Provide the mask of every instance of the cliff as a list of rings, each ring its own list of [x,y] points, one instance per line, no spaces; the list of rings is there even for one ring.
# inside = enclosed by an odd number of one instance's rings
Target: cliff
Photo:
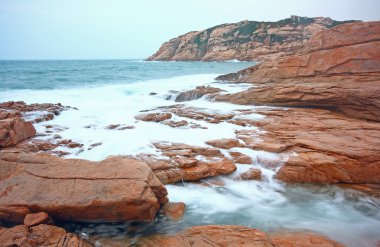
[[[241,61],[262,60],[268,60],[287,55],[291,55],[316,33],[343,23],[355,21],[346,21],[342,22],[322,17],[311,18],[295,16],[275,22],[244,21],[237,23],[219,25],[202,31],[196,31],[188,33],[172,39],[162,45],[158,51],[147,60],[172,61],[223,61],[236,59]]]
[[[247,90],[233,95],[220,96],[220,99],[228,100],[235,103],[246,104],[326,108],[342,112],[349,116],[359,118],[376,121],[380,121],[380,65],[380,22],[364,22],[344,24],[319,33],[314,36],[298,51],[296,55],[287,57],[274,61],[265,62],[237,73],[218,77],[219,80],[234,80],[238,82],[250,82],[257,85]]]

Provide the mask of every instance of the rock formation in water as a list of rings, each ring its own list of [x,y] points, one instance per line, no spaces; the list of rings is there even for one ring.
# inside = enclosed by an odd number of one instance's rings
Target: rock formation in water
[[[268,118],[252,123],[266,131],[261,137],[263,141],[255,143],[255,148],[275,152],[295,152],[277,174],[277,178],[288,182],[380,184],[380,47],[380,22],[366,22],[345,24],[319,33],[312,37],[296,55],[283,58],[277,61],[266,62],[236,73],[217,78],[232,81],[254,83],[254,87],[236,94],[218,96],[217,100],[227,100],[234,103],[245,104],[306,107],[310,109],[293,108],[261,112]],[[312,109],[314,108],[324,108],[329,110]]]
[[[148,60],[171,61],[223,61],[236,59],[241,61],[264,60],[272,59],[291,54],[297,51],[310,37],[318,32],[338,25],[349,21],[342,22],[320,17],[314,18],[292,16],[289,18],[275,22],[244,21],[237,23],[220,25],[201,31],[190,32],[173,39],[163,44],[155,54],[148,58]]]

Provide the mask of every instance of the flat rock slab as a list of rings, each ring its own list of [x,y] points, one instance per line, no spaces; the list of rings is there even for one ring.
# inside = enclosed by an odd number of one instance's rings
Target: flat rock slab
[[[99,162],[76,159],[64,159],[45,154],[8,153],[3,151],[0,155],[0,220],[2,207],[8,210],[6,215],[9,220],[9,208],[28,208],[32,212],[46,212],[56,220],[71,221],[119,221],[136,220],[140,221],[153,220],[161,204],[167,202],[167,191],[146,163],[122,157],[111,157]]]
[[[318,234],[307,232],[281,233],[271,236],[259,230],[241,226],[231,226],[209,225],[207,226],[198,226],[189,228],[184,231],[171,236],[167,236],[157,235],[143,239],[138,242],[138,246],[143,246],[147,247],[152,246],[158,247],[163,246],[191,246],[195,247],[212,246],[219,246],[224,247],[231,246],[274,247],[296,246],[299,247],[319,246],[330,247],[342,247],[343,245]]]

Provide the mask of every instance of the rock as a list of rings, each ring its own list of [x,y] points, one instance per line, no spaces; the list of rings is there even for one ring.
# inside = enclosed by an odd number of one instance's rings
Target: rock
[[[340,24],[345,23],[322,17],[312,18],[293,16],[289,18],[275,22],[244,21],[237,23],[219,25],[199,32],[190,32],[173,39],[163,44],[155,54],[148,58],[148,60],[158,60],[165,61],[169,60],[182,61],[223,61],[237,59],[242,61],[255,60],[268,60],[292,54],[297,50],[314,34]],[[345,21],[349,23],[354,21]]]
[[[150,113],[148,114],[142,114],[135,117],[138,120],[147,121],[156,122],[160,122],[165,120],[173,118],[171,113]]]
[[[32,227],[40,224],[53,225],[54,223],[52,218],[45,212],[40,212],[38,213],[28,214],[25,216],[24,223],[27,227]]]
[[[137,246],[143,246],[147,247],[154,246],[160,247],[173,246],[192,246],[196,247],[207,246],[218,246],[222,247],[235,246],[248,246],[267,247],[281,246],[285,247],[290,246],[312,246],[341,247],[344,246],[323,236],[311,233],[298,232],[290,235],[280,234],[273,235],[273,237],[257,229],[254,229],[242,226],[235,226],[227,225],[225,226],[211,225],[205,226],[197,226],[186,229],[186,230],[170,236],[156,235],[140,239]],[[295,241],[293,243],[291,238]]]
[[[165,122],[165,124],[171,127],[176,128],[186,126],[189,124],[186,120],[177,121],[171,120],[172,121]]]
[[[380,121],[380,74],[380,22],[360,22],[341,25],[321,32],[312,37],[296,55],[283,58],[275,61],[263,63],[239,72],[236,76],[238,82],[248,82],[255,83],[255,87],[235,94],[215,96],[217,100],[227,100],[234,103],[242,104],[310,107],[325,108],[341,112],[351,117],[360,118],[375,121]]]
[[[68,106],[64,106],[59,103],[57,104],[46,103],[42,104],[31,104],[27,105],[25,102],[21,101],[13,102],[15,101],[10,101],[6,102],[0,103],[0,110],[2,109],[17,115],[19,116],[23,115],[27,116],[30,121],[34,123],[40,123],[38,122],[53,120],[54,116],[59,115],[63,111],[69,109],[77,109]],[[36,114],[31,115],[30,112],[35,112]],[[0,114],[0,120],[2,115]]]
[[[182,218],[184,214],[185,210],[185,204],[181,202],[175,203],[171,202],[167,202],[163,207],[163,214],[175,220],[178,220]]]
[[[195,100],[200,98],[206,95],[211,94],[215,94],[225,90],[221,90],[221,89],[208,86],[199,86],[195,88],[197,89],[182,92],[176,97],[175,101],[177,102],[181,102]]]
[[[219,149],[195,146],[178,143],[171,143],[162,142],[153,144],[157,149],[161,150],[162,154],[171,159],[166,159],[158,158],[153,155],[139,154],[137,158],[147,163],[151,168],[155,174],[163,184],[174,183],[184,181],[194,181],[209,177],[229,174],[236,170],[236,165],[222,154]]]
[[[234,158],[234,162],[236,163],[243,164],[252,164],[252,159],[248,156],[239,152],[229,152],[230,155]]]
[[[0,185],[0,213],[5,206],[8,210],[10,206],[16,209],[27,208],[34,212],[42,211],[47,213],[57,220],[84,222],[93,221],[126,221],[131,220],[148,221],[154,218],[161,204],[167,203],[167,191],[148,166],[143,162],[121,157],[111,157],[99,162],[76,159],[64,159],[45,154],[31,154],[4,152],[0,154],[0,172],[2,181]],[[0,219],[9,220],[9,216]]]
[[[19,223],[23,223],[26,216],[26,215],[30,214],[30,212],[29,208],[20,206],[7,206],[5,205],[0,207],[0,219],[6,222]],[[6,179],[4,178],[6,177],[2,174],[0,174],[0,180]]]
[[[3,147],[2,148],[11,146],[15,145],[21,141],[35,136],[36,132],[36,131],[32,123],[24,120],[18,117],[14,117],[16,118],[9,118],[1,120],[0,121],[0,147]]]
[[[260,137],[261,141],[249,142],[249,132],[245,132],[244,139],[248,144],[250,148],[272,152],[273,151],[280,153],[280,159],[270,159],[258,156],[259,164],[268,168],[279,169],[275,177],[287,182],[298,183],[318,183],[322,184],[331,183],[380,184],[380,155],[379,151],[380,143],[380,123],[351,118],[327,110],[294,108],[278,109],[261,109],[260,113],[267,116],[257,121],[256,125],[262,130]],[[257,140],[257,133],[253,133],[251,139]],[[282,147],[274,151],[274,146]]]
[[[245,172],[240,175],[241,178],[245,180],[261,180],[261,170],[257,168],[251,168],[249,169]]]
[[[236,147],[240,147],[244,146],[238,141],[240,140],[234,139],[227,139],[223,138],[225,139],[221,139],[206,141],[205,143],[214,147],[219,148],[226,149],[230,149]]]
[[[4,246],[24,246],[33,247],[48,246],[71,247],[91,247],[92,245],[88,242],[78,237],[77,235],[67,232],[62,228],[54,226],[41,224],[30,228],[24,225],[20,225],[10,228],[6,228],[0,229],[0,243]]]
[[[275,246],[284,247],[289,247],[293,246],[302,247],[316,246],[320,247],[324,246],[325,247],[341,247],[345,246],[341,244],[331,240],[324,236],[315,233],[309,232],[292,232],[288,233],[284,232],[280,232],[280,233],[271,234],[270,237],[272,241]]]

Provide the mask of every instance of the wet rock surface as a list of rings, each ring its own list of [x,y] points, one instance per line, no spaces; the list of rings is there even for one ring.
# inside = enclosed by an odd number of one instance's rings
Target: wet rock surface
[[[189,145],[180,143],[172,143],[162,142],[160,143],[154,143],[155,147],[162,152],[162,155],[167,157],[166,159],[158,157],[154,155],[142,154],[138,155],[137,158],[147,163],[151,168],[155,174],[163,184],[174,183],[184,181],[192,181],[214,176],[230,174],[236,170],[236,165],[222,154],[219,149]]]
[[[177,102],[181,102],[199,99],[200,98],[206,95],[210,95],[211,96],[218,93],[224,91],[218,88],[207,86],[199,86],[195,88],[197,89],[182,92],[179,94],[177,96],[175,100]]]

